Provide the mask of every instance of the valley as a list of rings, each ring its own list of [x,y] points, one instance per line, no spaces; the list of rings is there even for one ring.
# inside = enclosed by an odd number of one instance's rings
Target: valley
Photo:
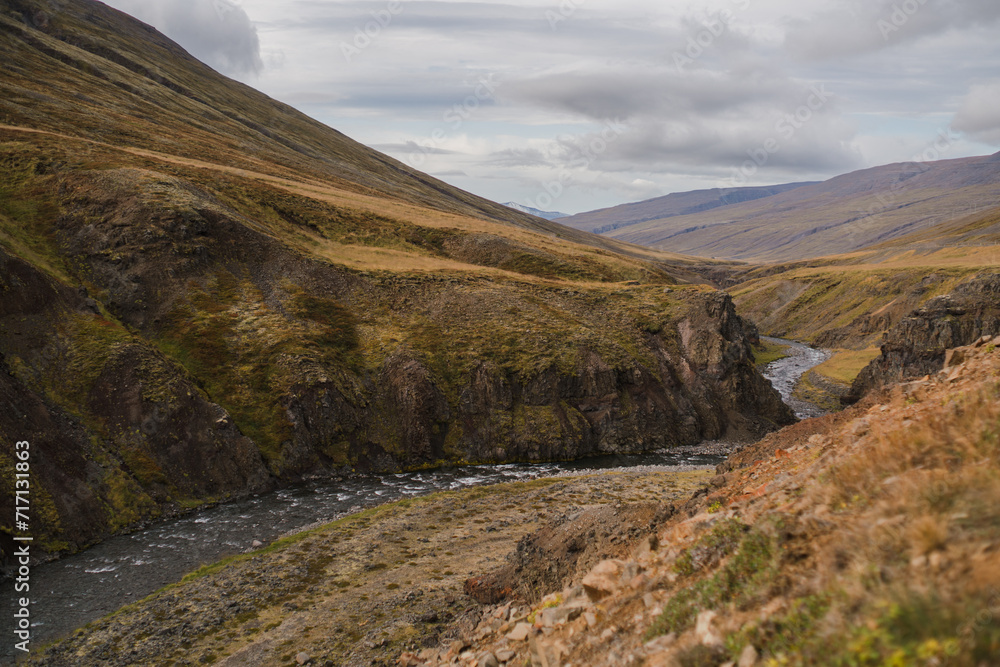
[[[820,181],[688,191],[570,216],[485,200],[381,153],[203,64],[156,29],[93,0],[11,0],[0,6],[0,468],[0,547],[8,590],[20,541],[32,540],[32,651],[19,665],[365,665],[493,667],[847,665],[988,665],[999,654],[1000,508],[1000,154],[884,165]],[[14,441],[32,439],[30,531],[12,521],[20,482]]]

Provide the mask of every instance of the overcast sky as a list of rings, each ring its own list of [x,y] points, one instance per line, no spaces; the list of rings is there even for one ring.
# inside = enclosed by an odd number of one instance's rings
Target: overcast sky
[[[506,2],[391,0],[110,0],[109,4],[150,23],[219,71],[245,82],[364,143],[485,198],[574,213],[691,189],[823,179],[859,168],[893,162],[990,154],[1000,147],[1000,0],[713,0],[694,2],[651,0],[510,0]]]

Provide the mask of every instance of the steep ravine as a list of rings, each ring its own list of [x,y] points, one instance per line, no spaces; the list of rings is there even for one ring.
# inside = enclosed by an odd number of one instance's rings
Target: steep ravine
[[[32,527],[41,550],[65,553],[181,509],[346,470],[386,471],[444,463],[565,460],[610,453],[636,453],[719,438],[752,439],[795,419],[752,362],[750,342],[756,334],[736,313],[729,295],[702,286],[674,284],[662,270],[639,281],[584,282],[492,271],[408,272],[350,270],[310,255],[288,240],[311,229],[289,211],[316,207],[307,197],[282,196],[280,208],[264,208],[243,190],[211,191],[206,184],[146,170],[69,170],[28,149],[15,148],[7,157],[15,200],[32,235],[30,243],[0,249],[0,352],[7,390],[21,407],[0,412],[3,432],[29,434],[56,443],[41,450],[35,481],[46,509]],[[390,222],[421,243],[455,234]],[[316,224],[360,213],[328,206]],[[3,494],[0,512],[8,510],[10,494]]]

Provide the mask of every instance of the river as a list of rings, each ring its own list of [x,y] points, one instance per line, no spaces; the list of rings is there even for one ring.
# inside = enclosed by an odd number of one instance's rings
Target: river
[[[795,341],[766,337],[761,337],[769,342],[787,346],[787,357],[770,363],[762,369],[764,375],[780,393],[784,402],[792,408],[798,418],[803,419],[824,415],[826,411],[818,406],[798,399],[793,396],[794,389],[800,378],[809,370],[829,359],[831,355],[830,351],[814,348]]]
[[[36,647],[142,598],[203,565],[249,550],[255,540],[267,544],[274,539],[378,504],[437,491],[614,468],[648,466],[679,469],[714,466],[723,460],[723,454],[704,454],[704,448],[691,447],[637,456],[610,456],[576,462],[459,467],[408,473],[365,475],[306,483],[268,494],[207,508],[130,534],[113,537],[85,551],[31,569],[32,644]],[[805,371],[828,358],[823,352],[789,341],[770,339],[790,347],[791,356],[771,364],[763,371],[800,417],[820,415],[820,409],[791,398],[792,386]],[[0,657],[10,658],[11,642],[1,644]]]

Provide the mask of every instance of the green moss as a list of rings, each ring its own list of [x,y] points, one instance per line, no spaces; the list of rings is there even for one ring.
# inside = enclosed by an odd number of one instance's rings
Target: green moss
[[[682,576],[690,576],[704,569],[712,566],[724,557],[729,555],[742,539],[748,528],[740,519],[726,519],[721,521],[702,537],[691,547],[683,551],[677,559],[673,567],[674,571]]]
[[[49,161],[28,144],[17,142],[0,142],[0,244],[15,255],[30,262],[58,280],[73,285],[64,259],[57,250],[51,224],[59,215],[59,206],[51,195],[45,174],[50,170]]]
[[[113,531],[118,531],[138,522],[144,518],[154,515],[158,509],[156,504],[141,488],[138,484],[121,470],[117,469],[109,472],[104,479],[102,496],[107,504],[109,528]]]
[[[53,378],[47,384],[57,391],[65,391],[64,397],[69,398],[81,413],[87,412],[86,406],[91,392],[99,377],[109,363],[128,346],[137,343],[132,335],[119,324],[106,319],[100,315],[72,315],[68,336],[70,340],[70,354],[68,366],[69,373],[61,374],[59,379]]]
[[[342,353],[354,350],[358,347],[357,318],[345,307],[333,300],[314,296],[300,291],[294,295],[287,305],[291,312],[298,317],[312,321],[319,325],[320,331],[309,338],[327,352],[335,351]]]
[[[788,624],[787,631],[777,634],[767,623],[749,633],[759,633],[772,655],[779,655],[781,665],[803,665],[824,664],[839,667],[905,667],[909,665],[937,664],[970,667],[992,663],[1000,651],[1000,628],[990,620],[996,600],[987,598],[982,593],[960,600],[948,600],[931,593],[917,593],[910,591],[894,599],[876,599],[860,610],[860,617],[842,632],[827,636],[816,631],[815,620],[823,610],[822,597],[813,597],[801,603],[777,622]]]
[[[160,466],[150,454],[136,447],[128,447],[121,450],[122,459],[132,475],[145,487],[153,485],[168,485],[169,481]]]
[[[831,598],[827,595],[812,595],[795,600],[788,611],[749,624],[726,638],[726,647],[733,659],[738,661],[746,645],[753,645],[759,652],[773,656],[795,654],[812,639],[817,630],[817,624],[831,607]]]
[[[787,351],[790,347],[777,343],[773,343],[767,340],[762,339],[759,345],[754,346],[753,350],[755,362],[758,367],[763,367],[775,361],[788,357]]]
[[[764,592],[776,574],[778,549],[775,539],[756,528],[752,528],[740,539],[738,551],[713,575],[696,581],[676,592],[665,606],[663,612],[646,633],[647,639],[671,632],[680,633],[692,626],[699,612],[718,608],[728,604],[743,605]],[[714,542],[718,540],[717,548],[727,546],[736,532],[743,530],[740,526],[731,523],[716,535],[706,538]],[[686,567],[693,572],[700,570],[693,562]]]

